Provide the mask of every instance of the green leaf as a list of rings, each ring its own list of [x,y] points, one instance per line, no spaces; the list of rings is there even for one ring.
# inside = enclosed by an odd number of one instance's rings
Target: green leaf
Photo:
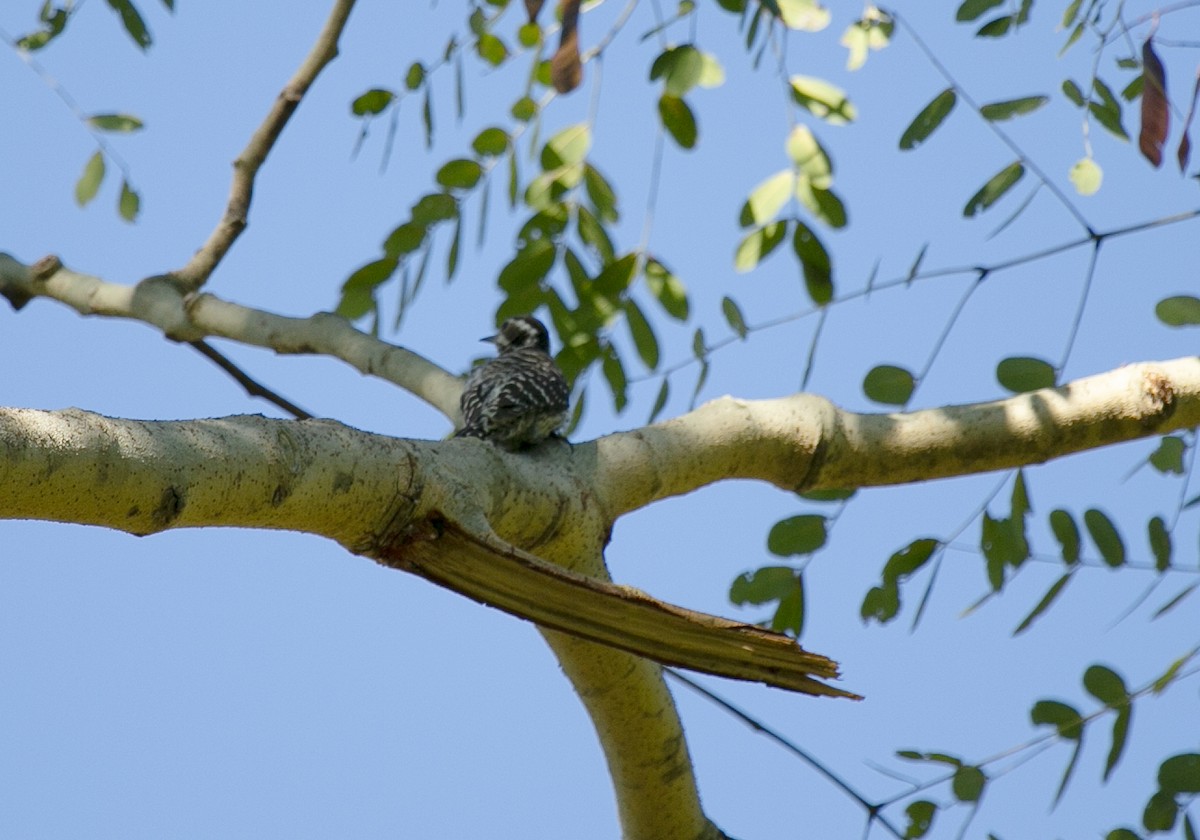
[[[805,614],[805,591],[802,571],[797,571],[794,580],[794,585],[779,601],[775,612],[770,623],[770,628],[776,632],[783,633],[789,633],[797,638],[802,634]]]
[[[408,91],[415,91],[423,84],[426,76],[426,72],[424,66],[419,62],[413,62],[408,69],[405,78],[405,85]]]
[[[452,219],[458,218],[458,203],[452,195],[444,192],[428,193],[422,197],[411,207],[411,222],[421,226],[427,226]]]
[[[810,554],[823,546],[827,539],[827,521],[825,516],[813,514],[805,514],[787,518],[776,523],[770,530],[767,543],[768,551],[779,556],[786,556]]]
[[[1157,571],[1162,572],[1167,570],[1170,566],[1172,547],[1171,536],[1161,516],[1155,516],[1148,523],[1148,536],[1152,552],[1155,557]]]
[[[985,37],[998,38],[1008,34],[1016,22],[1016,18],[1010,14],[994,19],[986,23],[977,30],[976,37]]]
[[[677,97],[682,97],[698,84],[704,71],[705,62],[702,53],[691,44],[667,49],[656,58],[651,67],[650,80],[664,79],[664,90],[666,94]]]
[[[521,26],[518,31],[518,42],[526,49],[532,49],[542,43],[543,34],[541,27],[534,23],[526,23]]]
[[[624,409],[627,403],[627,379],[623,365],[615,350],[609,345],[604,348],[602,366],[602,371],[612,393],[615,411],[619,413]]]
[[[957,100],[957,95],[953,88],[947,88],[937,95],[914,119],[904,131],[899,142],[899,149],[904,150],[911,150],[916,148],[920,145],[938,128],[953,109]]]
[[[814,32],[819,31],[827,26],[831,16],[830,12],[814,0],[776,0],[779,16],[785,26],[790,29]]]
[[[884,623],[894,618],[898,612],[900,604],[899,593],[899,584],[927,563],[940,544],[936,539],[922,538],[913,541],[904,548],[892,554],[887,561],[883,570],[881,585],[870,590],[865,597],[859,612],[864,621],[871,619]]]
[[[1074,573],[1069,571],[1061,575],[1058,579],[1047,591],[1031,612],[1024,618],[1013,632],[1014,636],[1019,635],[1029,628],[1036,619],[1051,606],[1054,601],[1061,593]]]
[[[730,588],[729,599],[734,605],[741,606],[747,604],[759,605],[779,600],[787,595],[795,585],[797,572],[793,568],[785,566],[766,566],[751,572],[744,573],[735,578]]]
[[[1105,563],[1112,568],[1117,568],[1125,563],[1125,549],[1121,538],[1115,526],[1107,515],[1097,509],[1090,509],[1084,513],[1084,521],[1090,535],[1097,546]]]
[[[969,199],[963,210],[964,217],[972,217],[981,211],[988,209],[1021,179],[1025,171],[1023,164],[1019,161],[1014,161],[995,175]]]
[[[1160,764],[1158,775],[1158,784],[1163,791],[1175,794],[1179,793],[1192,794],[1200,793],[1200,753],[1186,753],[1169,757]]]
[[[1200,580],[1186,587],[1157,609],[1151,619],[1156,619],[1170,611],[1200,587]]]
[[[719,87],[725,83],[725,73],[719,61],[714,54],[702,53],[702,59],[703,63],[700,77],[697,83],[700,87],[709,89]]]
[[[835,126],[851,122],[857,117],[856,110],[847,98],[843,90],[823,79],[800,75],[793,75],[789,81],[793,100],[815,116]]]
[[[97,130],[113,132],[129,133],[141,130],[144,126],[143,122],[137,117],[126,114],[97,114],[87,118],[88,124]]]
[[[747,198],[748,218],[751,224],[761,225],[773,220],[792,195],[795,173],[789,169],[775,173],[757,185]]]
[[[615,260],[614,246],[603,225],[585,206],[579,205],[576,209],[576,218],[577,228],[580,238],[592,251],[602,264],[606,264]]]
[[[1175,327],[1200,325],[1200,298],[1188,295],[1182,295],[1166,298],[1158,302],[1155,308],[1155,313],[1159,320],[1168,326]]]
[[[1121,758],[1127,741],[1132,709],[1132,705],[1125,705],[1118,709],[1114,720],[1110,750],[1107,757],[1102,781],[1107,781]]]
[[[1081,108],[1085,106],[1087,100],[1083,92],[1080,88],[1077,83],[1070,79],[1065,79],[1062,84],[1062,90],[1065,96],[1075,105]]]
[[[537,114],[539,109],[536,101],[526,95],[517,100],[510,108],[510,113],[513,118],[521,122],[528,122],[534,118]]]
[[[725,318],[730,327],[741,339],[745,339],[748,332],[742,312],[734,300],[727,296],[722,298],[722,311]]]
[[[616,222],[619,218],[616,195],[610,184],[597,169],[585,163],[584,168],[584,184],[586,192],[599,219],[605,222],[611,223]]]
[[[1183,457],[1186,451],[1186,445],[1183,439],[1176,435],[1169,435],[1162,438],[1158,447],[1148,458],[1148,462],[1160,473],[1181,475],[1184,471]]]
[[[1160,694],[1173,682],[1178,678],[1181,668],[1193,659],[1200,652],[1200,648],[1195,648],[1190,652],[1174,661],[1160,677],[1156,679],[1153,685],[1153,690],[1155,694]],[[1193,588],[1197,585],[1193,583]]]
[[[1119,709],[1127,706],[1130,700],[1128,689],[1120,675],[1106,666],[1094,664],[1085,671],[1083,678],[1083,685],[1090,694],[1110,708]]]
[[[394,92],[380,88],[373,88],[363,93],[353,100],[351,107],[352,114],[359,117],[377,115],[383,111],[395,100],[396,96]]]
[[[483,157],[498,157],[508,150],[511,141],[507,132],[500,128],[492,126],[484,129],[478,133],[472,142],[472,148],[479,155]]]
[[[1105,835],[1105,840],[1142,840],[1136,833],[1126,828],[1116,828]]]
[[[1165,832],[1173,829],[1178,813],[1178,805],[1173,795],[1166,790],[1158,790],[1148,801],[1143,814],[1143,825],[1150,832]]]
[[[1094,89],[1100,97],[1100,102],[1092,101],[1088,103],[1089,111],[1105,129],[1117,137],[1127,141],[1129,137],[1122,124],[1122,109],[1119,101],[1105,83],[1097,77],[1094,81]]]
[[[1054,367],[1046,361],[1031,357],[1010,357],[1004,359],[997,365],[996,378],[1001,386],[1014,393],[1024,393],[1055,386],[1056,374]]]
[[[548,274],[556,259],[556,250],[552,244],[543,239],[534,239],[518,252],[511,261],[502,268],[498,277],[498,284],[501,289],[511,295],[522,290],[538,287],[541,282]]]
[[[632,281],[638,266],[638,253],[630,252],[605,266],[596,277],[593,284],[594,291],[601,296],[611,299],[616,299],[626,290]]]
[[[1045,105],[1049,100],[1049,96],[1038,95],[1002,101],[981,106],[980,111],[981,116],[990,121],[1002,121],[1033,112]]]
[[[544,169],[549,170],[583,163],[591,147],[591,133],[587,123],[579,123],[567,127],[557,133],[546,142],[541,154],[541,163]]]
[[[647,424],[652,424],[657,418],[665,407],[669,394],[669,380],[664,377],[660,387],[647,422]]]
[[[918,840],[926,835],[932,826],[938,808],[933,802],[926,800],[918,800],[911,803],[906,807],[905,812],[908,819],[908,824],[903,835],[906,840]]]
[[[638,305],[630,298],[626,298],[622,304],[626,317],[626,322],[638,354],[644,365],[650,370],[655,370],[658,366],[660,354],[658,341],[651,326]]]
[[[828,253],[818,237],[802,222],[797,221],[792,238],[793,249],[801,265],[807,291],[815,305],[824,306],[832,300],[834,292],[831,261]]]
[[[349,276],[342,286],[341,298],[336,309],[336,314],[353,321],[373,311],[375,307],[374,293],[376,288],[391,277],[399,264],[395,258],[383,258],[363,265]]]
[[[151,45],[152,39],[140,14],[130,0],[107,0],[108,5],[118,13],[126,31],[131,38],[143,51]]]
[[[960,802],[977,802],[981,797],[988,778],[978,766],[964,765],[955,772],[952,782],[952,792]]]
[[[446,163],[437,171],[435,179],[438,184],[449,189],[471,189],[477,184],[482,175],[482,167],[477,161],[468,159],[455,159]]]
[[[1064,563],[1072,565],[1078,562],[1080,555],[1080,533],[1078,527],[1070,513],[1061,509],[1055,509],[1049,516],[1049,523],[1056,538],[1060,544]]]
[[[101,152],[97,151],[89,159],[75,187],[75,197],[77,204],[81,207],[85,206],[93,200],[98,192],[106,171],[105,161]]]
[[[770,223],[747,234],[739,244],[735,256],[734,265],[736,271],[744,273],[753,269],[782,243],[786,235],[787,223],[782,221]]]
[[[686,149],[692,149],[697,144],[698,130],[695,118],[690,108],[682,98],[664,94],[659,100],[658,108],[661,122],[671,136],[680,147]]]
[[[383,244],[383,250],[386,256],[390,258],[399,257],[417,250],[423,243],[427,234],[427,225],[411,222],[406,222],[395,228],[389,235]]]
[[[912,373],[901,367],[890,365],[880,365],[871,369],[864,378],[863,391],[868,398],[876,402],[888,405],[904,405],[909,400],[915,387],[916,381]]]
[[[800,176],[807,180],[807,189],[828,189],[832,183],[832,165],[827,153],[808,127],[798,123],[791,131],[786,142],[786,150]]]
[[[486,32],[480,35],[476,43],[476,50],[481,59],[493,67],[497,67],[509,57],[509,50],[502,40],[490,32]]]
[[[129,186],[128,182],[123,180],[120,194],[118,202],[118,212],[121,218],[128,222],[134,222],[140,210],[140,197],[138,193]]]
[[[1060,701],[1046,700],[1038,700],[1031,709],[1031,720],[1034,725],[1051,725],[1055,727],[1059,736],[1066,740],[1081,741],[1083,733],[1083,719],[1077,709]]]
[[[871,588],[864,597],[860,610],[860,615],[864,622],[874,619],[881,624],[891,620],[897,615],[899,608],[899,595],[897,587],[876,586]]]
[[[975,20],[994,7],[1004,4],[1005,0],[964,0],[957,9],[955,17],[956,21],[961,22],[967,22]]]
[[[844,206],[840,198],[830,190],[813,188],[807,177],[802,174],[796,180],[796,195],[798,199],[816,218],[834,228],[841,228],[846,226],[847,218]]]
[[[669,316],[682,321],[687,319],[689,314],[689,303],[685,286],[665,265],[652,257],[646,260],[643,272],[649,289]]]

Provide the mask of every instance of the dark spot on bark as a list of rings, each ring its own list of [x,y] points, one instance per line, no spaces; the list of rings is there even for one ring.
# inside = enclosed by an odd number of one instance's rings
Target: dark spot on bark
[[[277,507],[281,505],[288,497],[291,491],[283,485],[278,485],[274,491],[271,502],[272,506]]]
[[[137,517],[140,513],[140,506],[135,505],[130,508],[126,514],[127,518],[133,518]]]
[[[334,494],[344,493],[349,491],[353,484],[354,479],[352,473],[340,472],[334,476],[332,488]]]
[[[186,504],[183,492],[177,488],[170,486],[163,490],[159,504],[151,514],[151,518],[155,525],[161,528],[167,527],[180,515]]]

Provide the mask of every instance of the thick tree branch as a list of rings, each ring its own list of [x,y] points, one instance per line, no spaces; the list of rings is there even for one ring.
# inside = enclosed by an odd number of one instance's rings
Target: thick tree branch
[[[227,206],[222,218],[207,240],[186,265],[171,275],[184,292],[194,292],[203,285],[245,227],[256,175],[290,118],[318,74],[338,54],[338,41],[356,0],[336,0],[328,18],[309,53],[277,97],[270,111],[233,164],[234,172]]]
[[[269,349],[281,354],[317,354],[338,358],[363,373],[386,379],[424,400],[455,422],[463,381],[422,356],[360,332],[342,317],[322,312],[307,318],[289,318],[227,302],[207,294],[185,296],[165,278],[150,278],[132,286],[111,283],[66,269],[56,257],[47,257],[28,267],[8,255],[0,252],[0,293],[17,309],[36,297],[48,297],[70,306],[81,314],[141,320],[159,328],[169,339],[195,342],[213,335]]]
[[[716,481],[733,478],[759,479],[792,491],[892,485],[1035,464],[1074,453],[1200,425],[1200,356],[1136,364],[1062,385],[996,401],[890,414],[861,414],[843,410],[821,397],[802,393],[775,400],[747,401],[725,396],[673,420],[596,440],[594,456],[605,507],[613,518],[663,498],[683,494]]]
[[[477,441],[423,442],[398,440],[361,432],[331,421],[290,422],[251,416],[188,422],[151,422],[118,420],[75,410],[58,412],[0,408],[0,518],[25,518],[99,525],[144,535],[179,527],[232,526],[295,530],[329,537],[351,549],[538,624],[665,663],[818,695],[854,697],[818,681],[838,676],[836,662],[804,650],[784,635],[663,603],[639,591],[563,568],[516,548],[493,535],[488,519],[503,523],[504,514],[484,507],[490,500],[515,497],[507,487],[488,487],[487,476],[505,473],[494,448]],[[588,517],[580,512],[565,520],[557,511],[538,515],[526,505],[520,513],[523,528],[546,541],[579,533]],[[550,453],[542,460],[542,475],[557,466],[560,482],[538,480],[533,470],[527,478],[539,485],[530,495],[578,496],[577,478],[568,472],[570,453]],[[581,502],[565,498],[558,504],[570,510]]]

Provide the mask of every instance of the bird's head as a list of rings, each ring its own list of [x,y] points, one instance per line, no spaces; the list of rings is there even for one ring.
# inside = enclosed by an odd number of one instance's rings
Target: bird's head
[[[548,331],[541,321],[529,315],[507,318],[501,325],[499,331],[494,335],[481,340],[495,343],[500,355],[512,350],[532,348],[548,354],[550,348]]]

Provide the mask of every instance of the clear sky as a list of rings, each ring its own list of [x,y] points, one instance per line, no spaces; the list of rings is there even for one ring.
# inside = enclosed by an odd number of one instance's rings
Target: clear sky
[[[606,769],[585,714],[533,627],[305,535],[211,529],[138,538],[76,526],[4,521],[0,534],[0,836],[13,838],[404,837],[616,838],[619,832]],[[1174,573],[1126,621],[1115,621],[1156,578],[1151,571],[1083,569],[1055,608],[1023,636],[1010,633],[1061,572],[1052,562],[1031,564],[1002,594],[965,619],[959,614],[987,590],[978,551],[948,551],[921,626],[909,630],[926,574],[906,586],[902,616],[888,627],[861,624],[858,605],[890,554],[917,536],[947,537],[972,517],[1002,477],[993,475],[861,494],[837,522],[830,545],[809,562],[805,646],[837,659],[861,703],[809,699],[758,686],[701,679],[801,744],[873,799],[903,792],[905,783],[934,773],[894,758],[895,749],[943,751],[977,761],[1034,738],[1028,708],[1046,696],[1094,709],[1079,682],[1086,666],[1103,661],[1140,686],[1197,643],[1197,600],[1151,622],[1154,609],[1197,576],[1195,511],[1180,520]],[[175,16],[141,2],[156,42],[146,55],[133,48],[108,6],[92,0],[39,60],[85,113],[133,112],[147,130],[111,138],[143,200],[137,225],[118,219],[116,166],[90,207],[76,207],[72,189],[96,142],[54,92],[8,48],[1,54],[0,248],[27,262],[53,252],[72,268],[123,284],[182,265],[218,220],[229,185],[229,165],[311,43],[327,12],[326,3],[179,3]],[[240,303],[298,317],[335,307],[339,286],[433,185],[432,173],[486,125],[503,124],[529,67],[523,54],[498,72],[465,58],[466,117],[456,122],[450,69],[434,76],[435,149],[424,150],[418,99],[405,100],[384,172],[386,121],[374,124],[357,158],[349,102],[370,86],[401,88],[411,61],[435,62],[452,32],[466,38],[460,4],[359,4],[335,61],[319,79],[260,174],[248,229],[211,280],[209,292]],[[862,288],[878,261],[878,280],[902,277],[926,244],[925,269],[992,263],[1080,237],[1081,229],[1044,188],[1017,222],[991,236],[1031,189],[1033,178],[979,220],[960,219],[967,197],[1014,156],[964,107],[919,151],[897,152],[900,132],[946,83],[906,34],[851,75],[836,35],[853,18],[838,8],[829,32],[790,38],[787,71],[827,78],[849,91],[860,119],[840,128],[806,119],[832,153],[852,224],[843,232],[821,231],[834,256],[839,293]],[[669,32],[720,56],[727,84],[691,94],[701,138],[693,154],[667,146],[649,245],[689,285],[693,316],[680,327],[637,294],[660,328],[666,363],[686,361],[695,325],[713,340],[727,336],[720,298],[733,295],[752,324],[808,309],[795,262],[781,252],[748,276],[733,273],[738,207],[756,183],[785,166],[789,109],[769,51],[756,73],[730,17],[703,2],[696,29]],[[141,325],[84,317],[41,299],[19,313],[0,311],[1,404],[159,420],[278,412],[247,397],[206,360]],[[1196,183],[1167,164],[1158,172],[1093,123],[1090,137],[1106,177],[1097,197],[1075,197],[1065,173],[1084,152],[1080,114],[1058,93],[1062,78],[1086,79],[1094,58],[1086,39],[1058,60],[1060,9],[1038,6],[1020,41],[978,42],[952,20],[950,4],[907,3],[901,10],[978,102],[1049,93],[1051,105],[1004,127],[1101,231],[1196,207]],[[763,614],[730,606],[727,587],[737,574],[772,562],[765,535],[778,518],[821,509],[771,488],[732,482],[643,510],[619,522],[608,556],[615,577],[672,602],[753,621]],[[1138,822],[1161,758],[1197,746],[1194,682],[1136,706],[1131,747],[1107,788],[1100,786],[1109,724],[1090,729],[1071,789],[1052,813],[1053,791],[1070,752],[1063,744],[991,784],[972,835],[1082,837]],[[860,836],[863,813],[810,769],[687,690],[675,687],[708,814],[736,838]],[[916,407],[999,398],[993,366],[1009,354],[1061,360],[1086,278],[1086,248],[989,276],[963,309],[913,401]],[[1196,352],[1196,332],[1166,329],[1153,315],[1159,298],[1197,291],[1195,222],[1105,244],[1064,379]],[[592,159],[620,193],[619,249],[635,248],[642,234],[657,128],[648,68],[659,49],[653,3],[640,3],[602,67],[588,66],[583,89],[548,109],[543,137],[598,110]],[[821,335],[810,389],[855,410],[876,410],[861,394],[862,375],[879,362],[922,369],[973,276],[960,274],[835,305]],[[493,279],[510,255],[515,225],[495,184],[484,247],[465,247],[459,277],[447,285],[436,267],[396,332],[394,285],[383,290],[385,337],[460,371],[478,354],[500,296]],[[1156,444],[1150,440],[1028,471],[1036,551],[1055,554],[1045,519],[1051,509],[1103,507],[1120,523],[1133,563],[1151,566],[1144,522],[1175,509],[1181,482],[1137,467]],[[287,357],[222,343],[220,349],[311,412],[379,433],[437,439],[447,422],[419,401],[331,360]],[[816,321],[808,316],[716,353],[702,396],[775,397],[798,389]],[[595,375],[577,440],[644,423],[660,380],[639,382],[620,417]],[[39,2],[0,7],[0,26],[11,36],[32,29]],[[621,9],[611,0],[583,18],[583,45],[595,43]],[[687,411],[695,366],[674,373],[666,416]],[[1180,89],[1191,83],[1192,52],[1163,53]],[[475,242],[480,197],[467,201],[465,243]],[[1133,76],[1114,67],[1115,50],[1100,67],[1117,88]],[[952,836],[967,812],[939,816],[939,836]],[[511,41],[522,10],[515,3],[498,31]],[[955,545],[978,545],[975,525]],[[1007,486],[991,510],[1007,514]]]

